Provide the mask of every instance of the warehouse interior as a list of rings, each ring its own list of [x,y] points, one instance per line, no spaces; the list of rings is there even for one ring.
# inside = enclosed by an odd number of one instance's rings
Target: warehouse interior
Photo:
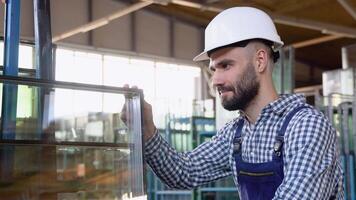
[[[225,9],[237,6],[249,6],[259,8],[271,16],[284,43],[273,73],[276,88],[280,94],[291,93],[305,94],[308,102],[326,115],[332,123],[337,133],[345,179],[344,183],[345,199],[350,200],[356,199],[355,171],[356,127],[355,75],[356,59],[356,1],[352,0],[126,0],[2,0],[0,4],[0,21],[4,23],[0,28],[0,90],[1,94],[0,163],[0,199],[19,200],[139,199],[160,200],[222,200],[239,199],[237,190],[232,178],[226,178],[192,190],[174,190],[163,184],[144,162],[141,120],[142,98],[152,104],[154,121],[161,135],[180,152],[188,151],[212,137],[224,124],[239,114],[223,110],[211,81],[211,75],[207,67],[209,62],[193,62],[193,58],[204,49],[204,30],[212,18]],[[119,117],[124,105],[132,120],[125,124]],[[124,84],[134,85],[140,88],[123,88]]]

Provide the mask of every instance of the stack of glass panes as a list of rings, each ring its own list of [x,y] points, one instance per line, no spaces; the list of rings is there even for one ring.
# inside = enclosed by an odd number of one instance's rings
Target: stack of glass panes
[[[108,200],[125,199],[148,199],[145,195],[142,150],[141,119],[141,102],[142,92],[139,90],[71,83],[43,81],[35,79],[0,76],[2,102],[0,150],[0,199],[43,200],[55,200],[104,199]],[[120,119],[120,112],[125,105],[127,122],[123,123]]]

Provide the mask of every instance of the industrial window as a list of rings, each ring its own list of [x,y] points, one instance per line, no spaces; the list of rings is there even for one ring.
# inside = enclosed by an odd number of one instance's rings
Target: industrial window
[[[177,116],[191,116],[192,110],[192,102],[196,95],[200,90],[197,86],[200,82],[200,68],[193,66],[162,62],[157,60],[151,59],[140,58],[122,55],[115,55],[103,53],[95,53],[58,47],[56,53],[56,80],[102,85],[121,87],[126,83],[131,85],[135,85],[144,90],[145,99],[153,105],[156,119],[157,126],[164,127],[165,114],[169,113],[173,113]],[[94,97],[90,96],[91,101],[96,105],[100,105],[97,111],[109,111],[113,109],[109,105],[123,106],[123,102],[117,102],[116,104],[106,103],[111,101],[110,96]],[[73,112],[73,109],[68,108],[67,100],[65,96],[57,96],[55,102],[63,104],[63,108],[60,112]],[[89,96],[85,92],[81,95],[75,101],[81,101],[85,103]]]
[[[18,65],[19,69],[34,69],[34,64],[33,53],[34,49],[32,46],[28,45],[21,44],[19,47],[19,60]],[[0,62],[3,67],[4,59],[4,43],[2,42],[0,42]]]
[[[33,90],[30,88],[23,86],[19,86],[18,89],[18,96],[21,97],[25,97],[23,98],[18,98],[17,101],[18,108],[17,111],[17,116],[20,117],[25,118],[30,117],[34,114],[33,109],[34,107],[33,102],[34,104],[34,99],[32,98],[33,94]],[[19,60],[18,65],[21,76],[22,69],[34,69],[34,64],[33,53],[34,49],[32,46],[28,45],[21,44],[19,47]],[[0,41],[0,60],[1,66],[3,66],[4,60],[4,43]],[[0,94],[2,97],[2,84],[0,84]],[[0,105],[1,105],[2,99],[1,97],[0,100]],[[0,107],[0,114],[1,112],[1,106]],[[23,74],[26,75],[28,74]]]
[[[131,85],[135,85],[144,90],[145,99],[153,105],[156,119],[157,126],[164,127],[166,113],[171,113],[177,116],[190,116],[192,113],[192,101],[197,98],[196,95],[201,90],[198,88],[200,80],[200,68],[195,66],[181,65],[172,63],[162,62],[158,60],[133,57],[122,55],[115,55],[103,53],[94,53],[91,51],[76,50],[65,48],[57,48],[56,53],[56,80],[62,81],[121,87],[126,83]],[[55,99],[55,104],[61,108],[56,111],[55,116],[70,115],[81,111],[72,106],[74,102],[81,102],[92,110],[99,112],[110,112],[110,110],[115,110],[123,105],[124,100],[115,104],[111,103],[114,98],[107,94],[100,97],[93,95],[89,92],[84,91],[74,95],[75,99],[68,99],[68,93],[57,92]],[[18,92],[21,97],[27,96],[30,98],[24,98],[18,99],[19,108],[17,111],[17,116],[22,117],[29,117],[33,115],[35,107],[34,102],[35,100],[31,98],[33,92],[30,88],[19,87]],[[34,69],[34,50],[33,46],[21,44],[19,48],[19,69]],[[0,42],[0,62],[3,63],[3,42]],[[2,93],[2,87],[0,87],[0,96]],[[112,109],[113,104],[118,106]],[[91,101],[86,101],[89,97]]]

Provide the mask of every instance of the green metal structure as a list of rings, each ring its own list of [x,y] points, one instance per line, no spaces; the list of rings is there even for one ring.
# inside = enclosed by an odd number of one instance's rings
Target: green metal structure
[[[166,129],[161,129],[160,132],[162,135],[177,151],[182,152],[192,150],[200,144],[208,140],[216,134],[215,123],[215,118],[203,117],[197,116],[178,118],[171,116],[167,116],[166,122]],[[148,195],[150,199],[159,200],[165,199],[176,200],[203,200],[207,199],[224,200],[233,200],[238,199],[238,195],[237,190],[231,177],[225,178],[208,184],[193,190],[173,190],[164,185],[153,173],[150,169],[147,174],[148,182]]]

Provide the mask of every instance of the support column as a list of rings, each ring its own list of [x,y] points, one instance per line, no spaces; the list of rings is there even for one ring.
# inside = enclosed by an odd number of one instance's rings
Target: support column
[[[50,0],[34,0],[34,20],[35,42],[35,54],[36,74],[36,78],[48,80],[55,80],[55,70],[53,66],[52,42],[50,6]],[[51,90],[44,88],[38,88],[38,133],[42,134],[44,129],[51,130],[49,127],[54,114],[52,109],[54,100],[51,94]],[[50,133],[46,131],[46,135],[42,135],[38,136],[41,138],[50,139],[48,140],[54,139],[54,132]]]
[[[4,69],[3,74],[10,76],[18,76],[18,65],[19,43],[20,21],[20,0],[7,0],[5,6],[5,29],[4,52]],[[2,140],[8,140],[15,139],[16,125],[17,101],[17,85],[3,84],[2,104],[1,119],[1,132],[0,132]],[[0,158],[1,162],[0,167],[0,182],[11,182],[13,178],[14,158],[14,146],[8,146],[2,145],[0,151]]]
[[[36,78],[43,79],[51,81],[55,80],[55,69],[53,63],[53,51],[52,42],[51,23],[50,4],[50,0],[33,0],[34,8],[34,21],[35,43],[35,56]],[[43,87],[38,89],[37,99],[38,121],[38,138],[44,141],[55,141],[55,136],[54,109],[53,111],[54,103],[53,89]],[[54,147],[41,148],[38,157],[39,172],[48,176],[46,177],[52,180],[56,180],[57,169],[56,162],[56,148]],[[40,194],[40,199],[53,199],[57,198],[55,193],[48,193],[46,194]],[[39,189],[47,187],[43,183],[39,183]]]
[[[5,6],[5,29],[4,52],[4,75],[14,76],[18,76],[18,65],[19,43],[20,21],[20,0],[7,0]],[[17,86],[4,84],[3,87],[1,122],[1,139],[14,139],[15,137],[16,122],[17,102]]]

